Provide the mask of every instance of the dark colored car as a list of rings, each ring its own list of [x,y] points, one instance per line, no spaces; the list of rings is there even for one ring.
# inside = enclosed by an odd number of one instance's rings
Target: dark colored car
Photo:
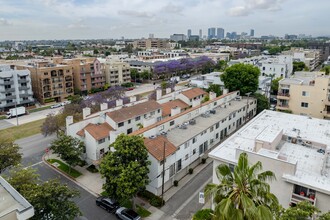
[[[109,212],[113,213],[119,208],[119,204],[116,200],[106,197],[101,196],[96,199],[96,205],[101,207],[103,208]]]
[[[136,212],[131,209],[128,209],[124,207],[119,207],[121,208],[117,209],[116,213],[115,213],[117,217],[118,218],[124,220],[140,220],[141,218]]]

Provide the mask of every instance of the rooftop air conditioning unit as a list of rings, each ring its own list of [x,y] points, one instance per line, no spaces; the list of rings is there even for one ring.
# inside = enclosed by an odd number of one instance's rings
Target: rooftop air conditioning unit
[[[152,135],[148,138],[153,139],[157,138],[156,137],[155,135]]]

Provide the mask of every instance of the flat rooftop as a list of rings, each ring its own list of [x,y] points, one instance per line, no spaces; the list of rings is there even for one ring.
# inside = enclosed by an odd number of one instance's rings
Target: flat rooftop
[[[234,100],[230,101],[230,106],[227,102],[227,105],[225,109],[222,105],[221,109],[220,107],[215,108],[216,112],[215,114],[208,114],[208,117],[199,116],[193,119],[197,122],[193,125],[187,123],[187,127],[188,128],[184,129],[177,127],[174,129],[167,132],[167,139],[176,146],[179,146],[201,133],[201,132],[219,122],[229,116],[229,114],[233,113],[247,105],[246,99],[242,98],[242,99],[243,100],[239,101]],[[251,97],[250,100],[252,101]]]
[[[330,121],[303,116],[265,110],[253,119],[247,124],[209,153],[210,157],[229,162],[237,163],[236,156],[236,149],[240,149],[244,151],[256,153],[260,155],[296,165],[296,171],[294,175],[284,174],[281,176],[290,181],[295,182],[317,188],[326,193],[330,193]],[[254,152],[255,146],[255,140],[259,140],[272,143],[276,138],[277,135],[283,136],[274,150],[261,148],[258,152]],[[289,141],[295,138],[295,141]]]

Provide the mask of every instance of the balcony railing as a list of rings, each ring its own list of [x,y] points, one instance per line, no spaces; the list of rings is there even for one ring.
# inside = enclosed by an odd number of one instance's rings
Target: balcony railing
[[[0,85],[13,85],[14,83],[14,81],[0,81]]]
[[[30,89],[30,86],[22,86],[18,88],[20,89],[18,90],[26,90]]]
[[[278,96],[281,96],[290,97],[290,94],[288,93],[278,93]]]
[[[292,193],[291,200],[291,202],[296,204],[302,201],[309,201],[314,207],[316,203],[316,199],[314,194],[312,195],[306,196],[303,194],[300,195],[295,193]]]

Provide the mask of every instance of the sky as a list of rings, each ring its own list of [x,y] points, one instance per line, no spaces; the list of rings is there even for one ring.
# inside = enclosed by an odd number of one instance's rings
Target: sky
[[[255,36],[269,35],[284,36],[284,34],[303,34],[317,36],[330,35],[329,22],[330,0],[315,0],[311,1],[303,0],[0,0],[0,40],[33,40],[90,39],[105,39],[126,37],[126,39],[148,37],[151,33],[156,37],[163,38],[175,33],[187,34],[187,30],[191,29],[193,34],[198,35],[199,30],[202,29],[203,35],[207,35],[207,28],[212,27],[223,27],[227,33],[234,31],[238,33],[245,32],[249,33],[251,28],[255,30]]]

